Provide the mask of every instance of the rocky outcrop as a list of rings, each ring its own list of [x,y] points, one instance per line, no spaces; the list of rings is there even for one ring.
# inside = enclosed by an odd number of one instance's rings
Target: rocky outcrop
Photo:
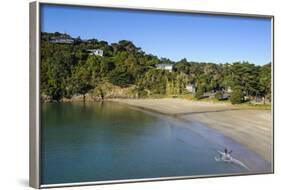
[[[70,98],[65,98],[65,97],[61,99],[61,102],[82,102],[87,101],[85,102],[97,101],[101,101],[101,99],[92,95],[88,93],[84,95],[80,94],[77,94],[73,96]]]
[[[80,94],[76,94],[71,97],[72,98],[66,98],[64,97],[60,100],[63,102],[83,102],[84,100],[84,95]]]
[[[101,85],[97,86],[94,90],[90,91],[88,96],[90,97],[94,97],[99,100],[105,99],[120,98],[135,98],[137,97],[137,93],[135,91],[135,86],[125,87],[127,88],[122,88],[118,86],[113,85],[110,83],[106,82]]]
[[[138,97],[135,88],[135,86],[125,87],[127,88],[122,88],[118,86],[112,85],[111,83],[105,82],[94,89],[85,94],[86,95],[80,94],[76,94],[71,97],[67,98],[68,97],[64,97],[59,101],[64,102],[81,102],[85,101],[87,102],[98,101],[102,101],[106,99],[119,98],[130,98],[130,99]],[[54,102],[51,97],[44,94],[41,95],[41,100],[44,102]]]
[[[41,98],[40,98],[42,102],[52,102],[52,97],[47,95],[43,93],[41,94]]]

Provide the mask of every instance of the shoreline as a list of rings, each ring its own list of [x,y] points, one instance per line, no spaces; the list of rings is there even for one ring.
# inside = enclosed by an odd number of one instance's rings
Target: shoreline
[[[168,116],[174,117],[184,122],[196,122],[206,126],[217,131],[223,135],[230,138],[240,144],[244,146],[258,155],[265,160],[272,164],[272,136],[272,119],[270,110],[248,109],[240,109],[232,105],[220,103],[199,102],[181,99],[163,98],[165,99],[110,99],[106,101],[126,104],[140,109],[149,111]]]

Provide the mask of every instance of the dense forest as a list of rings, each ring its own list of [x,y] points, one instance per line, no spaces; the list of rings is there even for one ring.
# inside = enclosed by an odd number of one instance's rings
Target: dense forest
[[[41,96],[50,101],[61,101],[64,99],[70,99],[81,94],[84,98],[89,95],[102,99],[109,97],[117,97],[120,95],[114,95],[113,89],[126,93],[129,98],[141,98],[152,97],[153,95],[176,96],[188,94],[187,85],[191,85],[194,89],[193,96],[198,99],[203,98],[206,93],[210,92],[214,93],[217,99],[229,98],[232,103],[241,103],[247,99],[261,99],[270,101],[271,93],[271,63],[260,66],[246,62],[225,63],[223,64],[196,62],[191,62],[185,59],[175,62],[165,58],[159,58],[154,55],[145,53],[141,48],[137,47],[130,41],[122,40],[117,43],[108,44],[108,42],[95,39],[81,40],[80,37],[74,38],[66,34],[57,33],[42,33],[41,34],[41,70],[40,74],[41,82]],[[52,42],[52,38],[66,38],[73,39],[73,43],[56,43]],[[162,69],[157,68],[157,64],[173,64],[172,72]],[[88,49],[98,49],[103,50],[103,56],[89,54]],[[229,96],[223,96],[229,91]]]

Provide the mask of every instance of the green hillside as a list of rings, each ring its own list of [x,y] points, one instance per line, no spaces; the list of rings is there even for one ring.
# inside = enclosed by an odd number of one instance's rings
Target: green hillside
[[[41,93],[42,97],[47,97],[51,101],[59,101],[63,99],[70,99],[75,96],[80,95],[92,94],[102,99],[106,97],[106,94],[110,94],[114,97],[115,92],[121,92],[115,97],[121,96],[124,89],[123,96],[133,98],[142,98],[155,96],[178,95],[188,94],[186,86],[190,85],[194,86],[194,96],[199,99],[203,97],[206,92],[216,93],[218,99],[223,98],[223,94],[229,89],[231,89],[230,95],[233,103],[238,103],[243,102],[245,97],[249,97],[250,99],[263,98],[270,100],[271,90],[271,63],[260,66],[246,62],[227,63],[223,64],[191,62],[185,59],[175,62],[165,58],[161,58],[143,51],[141,48],[137,47],[130,41],[122,40],[117,43],[110,44],[105,41],[100,41],[96,39],[82,40],[79,38],[73,38],[67,34],[53,33],[41,33]],[[74,43],[55,43],[51,40],[55,38],[65,38],[72,39]],[[173,68],[172,72],[164,69],[157,68],[157,64],[172,64]],[[103,56],[91,54],[88,51],[94,49],[103,50]]]

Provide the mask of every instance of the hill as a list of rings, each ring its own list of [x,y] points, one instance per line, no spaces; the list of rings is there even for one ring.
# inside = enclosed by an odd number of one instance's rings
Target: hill
[[[247,62],[241,62],[221,64],[196,62],[190,62],[185,59],[175,62],[165,58],[159,58],[154,55],[145,53],[141,48],[135,46],[133,42],[126,40],[122,40],[117,43],[108,44],[110,43],[93,39],[82,40],[80,37],[74,38],[67,34],[41,32],[41,63],[40,67],[41,71],[41,96],[44,101],[55,101],[70,100],[74,97],[81,97],[83,101],[89,96],[95,96],[91,99],[100,99],[116,97],[131,98],[135,98],[148,97],[156,95],[182,95],[188,93],[187,85],[194,87],[194,97],[201,98],[208,92],[226,92],[229,88],[234,93],[242,93],[242,96],[236,95],[243,102],[246,96],[252,99],[263,98],[270,99],[271,91],[271,63],[262,66],[258,66]],[[162,64],[171,65],[172,70],[165,69],[165,67],[158,67]]]

